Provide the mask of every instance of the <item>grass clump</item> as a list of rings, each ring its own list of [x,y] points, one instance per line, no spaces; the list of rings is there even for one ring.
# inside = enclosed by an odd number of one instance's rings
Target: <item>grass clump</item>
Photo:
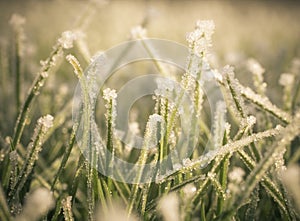
[[[91,120],[91,115],[96,114],[91,101],[90,89],[93,79],[84,74],[78,58],[87,59],[89,52],[78,47],[73,48],[73,42],[82,41],[75,32],[67,31],[59,38],[48,58],[41,62],[41,68],[24,98],[20,94],[27,87],[21,84],[20,74],[28,74],[25,70],[21,71],[20,66],[23,62],[23,55],[19,52],[23,34],[22,21],[13,27],[16,33],[13,59],[15,82],[5,82],[15,90],[6,92],[8,86],[1,87],[0,99],[6,101],[6,96],[15,97],[16,102],[9,102],[17,116],[7,113],[7,117],[15,119],[14,131],[2,127],[0,134],[1,157],[0,162],[1,181],[0,186],[0,220],[168,220],[255,220],[259,219],[280,220],[299,220],[299,194],[295,193],[297,183],[293,182],[293,174],[299,174],[300,117],[299,102],[299,69],[293,68],[290,73],[281,74],[279,82],[283,90],[282,105],[275,105],[267,96],[268,88],[264,78],[265,69],[252,58],[248,61],[248,69],[252,72],[253,88],[242,85],[236,77],[233,67],[227,65],[220,70],[211,68],[210,56],[212,45],[212,37],[215,27],[213,21],[198,21],[194,30],[187,35],[187,40],[189,51],[185,73],[173,79],[182,87],[176,91],[174,85],[167,82],[160,82],[154,96],[154,106],[150,116],[143,116],[142,112],[137,113],[139,117],[148,119],[144,126],[139,125],[137,116],[131,123],[135,125],[135,129],[145,127],[144,138],[141,151],[117,140],[116,118],[117,92],[113,88],[100,89],[106,104],[104,106],[105,117],[102,116],[102,129],[106,132],[105,139],[98,141],[93,139],[91,133],[96,129]],[[82,104],[80,110],[82,119],[71,119],[71,105],[72,97],[62,94],[63,87],[58,84],[53,91],[46,84],[55,80],[61,69],[68,68],[66,61],[72,66],[81,88]],[[208,96],[204,92],[204,83],[202,76],[209,73],[221,89],[225,101],[218,102],[215,113],[208,114]],[[183,132],[180,120],[182,108],[187,108],[191,113],[190,117],[185,119],[190,125],[188,139],[180,139]],[[115,157],[133,163],[134,167],[128,174],[122,174],[114,164]],[[133,32],[142,43],[148,53],[155,58],[145,40],[145,29],[141,28]],[[166,77],[169,70],[160,62],[154,59],[151,64]],[[1,59],[1,79],[7,79],[9,74],[7,60]],[[118,181],[99,173],[100,169],[118,175]],[[192,100],[188,107],[183,106],[183,100],[187,93]],[[80,144],[75,143],[78,130],[83,132]],[[38,118],[34,131],[31,126],[39,114],[45,116]],[[126,183],[126,175],[133,177],[134,183]],[[154,165],[151,173],[147,173],[147,164]],[[190,146],[195,147],[191,155],[186,154]],[[65,51],[71,49],[73,53],[64,58]],[[60,96],[64,96],[65,102],[59,102]],[[16,23],[19,18],[13,17],[12,23]],[[127,143],[135,144],[136,140],[132,139]],[[1,115],[6,115],[5,111],[1,110]],[[176,98],[170,100],[170,94]],[[53,97],[51,105],[49,98]]]

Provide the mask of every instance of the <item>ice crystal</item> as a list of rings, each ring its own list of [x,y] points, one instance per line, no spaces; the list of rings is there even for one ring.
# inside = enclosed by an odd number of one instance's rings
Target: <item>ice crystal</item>
[[[171,98],[170,95],[170,94],[174,89],[174,82],[170,79],[164,79],[158,78],[157,80],[156,78],[157,88],[155,91],[155,94],[161,96],[169,98]]]
[[[216,69],[214,69],[213,71],[212,69],[213,78],[214,76],[215,80],[219,81],[217,82],[222,82],[223,80],[223,78],[220,72]]]
[[[38,123],[42,125],[45,129],[46,130],[47,130],[53,126],[53,116],[49,115],[47,115],[43,117],[38,120]]]
[[[265,83],[263,78],[263,74],[265,71],[265,70],[255,59],[251,58],[250,58],[247,63],[247,66],[250,71],[253,75],[253,79],[254,85],[256,88],[259,94],[263,94],[265,93],[267,84]]]
[[[156,134],[157,134],[158,125],[159,123],[161,124],[161,128],[160,135],[164,134],[164,122],[163,117],[157,114],[154,114],[149,116],[149,119],[147,123],[146,128],[144,139],[144,148],[149,149],[150,149],[156,146],[158,142]]]
[[[103,91],[103,98],[107,101],[109,101],[117,98],[117,95],[116,90],[108,88],[104,90]]]
[[[295,76],[292,74],[288,73],[285,73],[281,74],[279,81],[279,84],[285,87],[290,87],[294,84]]]
[[[207,38],[211,39],[212,34],[213,34],[215,29],[215,25],[213,20],[199,20],[197,21],[196,22],[196,28],[200,30],[204,33],[205,38]]]
[[[252,58],[250,58],[247,62],[247,66],[250,71],[254,74],[260,76],[262,79],[262,75],[265,71],[265,70],[260,64],[259,62]]]
[[[62,200],[62,204],[64,217],[66,221],[73,221],[72,208],[72,196],[70,196],[66,197],[66,198]]]
[[[192,90],[190,89],[194,88],[195,84],[195,79],[190,75],[186,73],[187,74],[185,74],[182,76],[181,87],[186,90]]]
[[[83,71],[82,71],[79,61],[72,55],[70,54],[66,56],[67,61],[73,66],[74,70],[74,72],[78,78],[81,78],[82,76]]]
[[[279,152],[275,157],[275,169],[278,174],[282,171],[286,170],[285,162],[284,159],[284,155],[286,151],[284,148],[283,150],[279,151]]]
[[[209,20],[205,20],[201,21],[197,21],[196,23],[196,27],[194,31],[187,34],[186,39],[190,48],[191,52],[199,56],[202,56],[208,53],[212,45],[212,35],[214,32],[215,26],[213,21]]]
[[[70,31],[67,31],[63,32],[61,36],[58,40],[58,43],[65,49],[69,49],[73,47],[73,43],[75,39],[76,41],[76,36],[74,32]]]
[[[291,120],[291,116],[277,107],[273,104],[270,101],[267,97],[256,94],[253,90],[248,87],[241,87],[241,92],[243,96],[250,100],[254,103],[262,108],[266,111],[276,116],[282,120],[286,122],[290,122]]]
[[[256,118],[252,115],[246,118],[247,125],[250,125],[250,127],[256,123]]]

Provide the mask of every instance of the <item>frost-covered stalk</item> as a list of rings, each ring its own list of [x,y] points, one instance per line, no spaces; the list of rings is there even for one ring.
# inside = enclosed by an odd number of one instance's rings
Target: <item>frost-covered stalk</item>
[[[279,80],[279,84],[282,86],[283,86],[284,91],[283,95],[283,99],[284,109],[288,111],[291,110],[292,105],[292,101],[293,97],[292,98],[293,86],[295,81],[295,77],[293,74],[287,73],[282,73]]]
[[[154,114],[150,116],[146,126],[145,136],[144,137],[144,141],[139,158],[137,164],[138,168],[134,183],[131,191],[131,195],[129,204],[127,208],[128,214],[129,218],[131,214],[136,200],[139,186],[143,173],[145,164],[146,164],[147,159],[149,151],[157,145],[157,136],[156,138],[159,123],[162,124],[163,120],[162,116],[161,116],[157,114]]]
[[[225,129],[226,127],[226,123],[225,119],[226,115],[226,104],[223,102],[219,101],[216,106],[215,117],[214,115],[213,133],[213,149],[217,149],[224,145],[223,141]]]
[[[243,99],[242,99],[241,95],[241,91],[240,86],[237,79],[234,76],[234,68],[228,65],[226,65],[223,69],[222,73],[226,82],[225,86],[231,95],[231,97],[234,103],[234,113],[237,118],[238,116],[238,120],[242,121],[241,120],[246,118],[247,116],[246,110]]]
[[[299,112],[295,118],[294,118],[292,123],[285,128],[282,132],[281,139],[271,147],[251,173],[247,178],[245,183],[242,188],[243,191],[236,200],[232,208],[238,208],[249,196],[259,182],[261,181],[265,174],[274,163],[276,163],[277,156],[285,149],[286,145],[289,145],[294,138],[300,134],[300,115]],[[290,214],[286,213],[289,211],[284,211],[288,219],[291,219]],[[234,213],[235,209],[233,209],[226,215],[231,215]],[[286,202],[282,202],[284,206]]]
[[[25,22],[25,18],[20,15],[16,14],[13,14],[10,20],[10,23],[13,28],[14,32],[14,39],[15,43],[14,54],[15,58],[14,65],[15,82],[16,102],[16,106],[18,111],[20,106],[21,87],[20,83],[21,71],[21,60],[24,53],[24,49],[23,46],[25,38],[25,35],[23,26]]]
[[[67,197],[62,200],[62,203],[63,213],[65,221],[73,221],[74,219],[73,220],[72,207],[72,197],[70,196]]]
[[[73,127],[72,133],[70,137],[70,140],[68,146],[67,146],[64,154],[63,157],[61,164],[60,164],[58,172],[57,172],[51,185],[51,191],[53,191],[56,183],[60,176],[69,158],[71,152],[75,143],[76,137],[76,133],[78,128],[78,124],[75,124]]]
[[[19,167],[18,160],[18,154],[16,150],[12,151],[10,153],[9,159],[10,157],[10,185],[11,187],[16,185],[18,174],[19,170],[18,172]]]
[[[187,74],[195,79],[195,83],[192,89],[193,93],[193,105],[192,109],[193,113],[191,121],[191,132],[190,130],[191,137],[191,141],[189,145],[194,148],[198,141],[198,137],[199,135],[197,129],[200,124],[200,116],[202,108],[203,98],[204,93],[201,88],[202,84],[201,79],[204,65],[207,65],[207,56],[212,46],[212,36],[214,32],[215,28],[215,23],[211,20],[198,20],[194,31],[187,34],[186,39],[188,43],[190,55],[189,55],[187,67]]]
[[[248,87],[243,87],[243,86],[239,84],[242,96],[259,107],[263,110],[269,113],[286,124],[290,123],[292,119],[290,115],[273,104],[271,102],[266,96],[262,96],[258,94],[256,94],[253,90]]]
[[[208,155],[204,155],[195,160],[191,160],[188,164],[181,168],[182,173],[183,172],[192,170],[196,168],[202,168],[204,164],[205,165],[210,162],[217,157],[221,157],[221,158],[227,155],[227,154],[231,154],[254,142],[257,142],[263,139],[265,139],[271,137],[276,136],[281,132],[282,128],[281,126],[277,126],[276,128],[257,133],[254,133],[246,137],[239,139],[241,140],[233,141],[229,142],[221,147],[216,151],[213,152]]]
[[[87,170],[87,192],[88,210],[89,210],[88,214],[89,220],[94,220],[94,211],[95,205],[94,196],[93,185],[96,185],[94,178],[94,167],[96,163],[94,151],[91,146],[91,139],[90,135],[91,131],[90,125],[90,118],[92,113],[92,109],[89,94],[89,90],[87,81],[83,73],[83,71],[78,60],[72,55],[68,55],[66,58],[73,67],[75,73],[79,80],[81,87],[83,99],[83,130],[82,145],[88,152],[88,162],[84,162]]]
[[[220,170],[219,179],[222,191],[222,193],[225,193],[226,191],[227,186],[227,182],[229,163],[231,162],[229,162],[231,155],[230,153],[229,153],[225,155],[220,164]],[[223,132],[222,141],[221,138],[222,137],[219,137],[219,141],[217,139],[216,142],[226,146],[227,142],[228,144],[228,140],[227,138],[229,135],[229,130],[227,125],[227,131],[224,125],[219,125],[216,134],[219,133],[219,136],[221,135],[221,132]],[[225,199],[225,195],[219,195],[218,198],[217,205],[217,209],[216,213],[217,215],[221,214],[221,213],[223,209]],[[217,107],[221,104],[220,108],[222,108],[222,104],[222,103],[218,105],[217,103]],[[220,120],[222,123],[222,116]],[[224,103],[223,103],[224,106],[226,104]],[[221,128],[224,127],[224,129]]]
[[[76,36],[72,32],[67,31],[62,34],[61,38],[59,38],[50,55],[45,61],[41,61],[42,66],[31,87],[26,98],[22,108],[18,116],[15,127],[14,132],[12,144],[12,148],[15,149],[21,138],[31,106],[34,99],[39,93],[45,82],[48,77],[49,72],[57,65],[58,61],[63,53],[63,49],[68,49],[73,47],[73,42]]]
[[[51,115],[47,115],[43,117],[42,117],[38,120],[37,125],[35,129],[34,134],[32,138],[32,142],[28,145],[27,151],[27,155],[19,175],[15,184],[15,185],[11,186],[11,189],[9,194],[10,198],[14,200],[22,189],[25,183],[33,168],[35,163],[38,158],[38,153],[41,151],[43,143],[44,140],[43,140],[46,133],[53,125],[53,118]]]
[[[106,102],[105,108],[106,106],[107,111],[105,115],[107,122],[106,120],[107,132],[107,140],[106,147],[107,145],[106,158],[106,171],[109,175],[112,171],[112,166],[114,155],[114,147],[113,143],[115,126],[116,112],[116,101],[117,95],[116,91],[109,88],[108,88],[103,91],[103,97]]]
[[[157,113],[163,117],[164,121],[164,122],[167,126],[169,122],[169,112],[172,112],[174,107],[173,106],[172,98],[173,98],[174,87],[174,83],[170,80],[165,80],[167,79],[162,80],[162,82],[159,78],[157,81],[157,87],[158,87],[155,91],[156,98],[157,104]],[[159,128],[161,136],[159,144],[159,149],[158,160],[157,165],[158,165],[157,169],[159,170],[162,175],[166,172],[166,168],[163,162],[168,155],[170,151],[170,142],[168,138],[169,134],[168,135],[164,133],[165,127],[161,127]]]
[[[267,85],[264,81],[263,75],[265,71],[265,70],[260,64],[260,63],[253,58],[250,58],[247,62],[247,66],[249,70],[252,74],[252,77],[255,88],[258,94],[263,95],[265,95]]]

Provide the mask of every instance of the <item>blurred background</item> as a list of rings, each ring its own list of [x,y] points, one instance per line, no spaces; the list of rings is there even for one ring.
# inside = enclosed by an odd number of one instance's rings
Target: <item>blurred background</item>
[[[300,1],[192,1],[176,1],[172,0],[160,1],[136,1],[124,0],[115,1],[93,0],[89,1],[83,0],[0,0],[0,38],[4,38],[12,32],[9,23],[10,18],[13,13],[18,13],[26,18],[25,30],[28,44],[32,45],[34,51],[38,57],[46,56],[51,49],[49,47],[62,31],[80,28],[86,33],[86,39],[92,54],[100,50],[105,50],[128,39],[130,30],[133,26],[143,24],[148,30],[148,37],[162,38],[185,43],[185,34],[192,30],[197,19],[211,19],[215,21],[216,27],[214,38],[214,50],[220,59],[234,61],[239,56],[253,56],[265,66],[272,69],[276,64],[284,69],[279,63],[285,63],[295,56],[299,56],[300,44]]]

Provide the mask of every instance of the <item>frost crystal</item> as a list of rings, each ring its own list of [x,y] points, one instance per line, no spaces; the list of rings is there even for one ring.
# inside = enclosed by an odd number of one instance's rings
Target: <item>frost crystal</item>
[[[181,85],[181,87],[186,90],[192,90],[190,89],[194,88],[195,84],[195,79],[190,75],[186,73],[182,76]]]
[[[285,73],[281,74],[279,81],[279,84],[286,87],[291,87],[293,85],[295,77],[293,74],[288,73]]]
[[[197,21],[196,23],[196,27],[194,31],[187,34],[186,39],[189,45],[190,50],[194,53],[199,56],[202,56],[208,52],[212,45],[212,35],[214,32],[215,26],[213,21],[209,20],[204,20],[202,21]]]
[[[74,72],[78,78],[81,78],[83,74],[82,74],[83,72],[81,66],[79,62],[76,58],[76,57],[71,54],[70,54],[66,56],[67,61],[73,66],[74,70]]]
[[[287,73],[282,73],[279,80],[279,84],[283,86],[284,90],[283,99],[286,111],[287,109],[288,111],[291,107],[292,105],[293,95],[292,97],[293,85],[295,80],[295,76],[293,74]]]
[[[104,90],[103,91],[103,98],[107,101],[109,101],[117,98],[117,95],[116,90],[108,88]]]
[[[38,123],[44,127],[45,129],[46,130],[52,127],[53,125],[53,116],[49,115],[45,115],[47,116],[41,117],[38,121]]]
[[[134,39],[142,39],[146,37],[147,35],[147,30],[145,29],[141,26],[136,26],[132,28],[131,31],[131,38]]]
[[[61,38],[58,39],[59,44],[61,44],[61,46],[65,49],[69,49],[73,47],[73,43],[75,39],[76,41],[76,35],[71,31],[65,31],[64,33],[63,31]]]
[[[162,116],[157,114],[154,114],[149,116],[149,119],[147,123],[146,128],[144,139],[144,147],[150,149],[156,146],[158,142],[157,141],[157,136],[156,136],[158,128],[158,123],[161,123],[162,128],[161,129],[160,134],[163,134],[164,132],[164,121]]]
[[[113,129],[115,126],[115,120],[117,115],[116,108],[117,103],[116,102],[117,95],[116,90],[108,88],[104,90],[103,91],[103,98],[106,102],[105,106],[107,110],[107,112],[105,115],[106,117],[109,122],[106,122],[110,124],[111,122]]]
[[[255,59],[251,58],[247,61],[247,66],[250,72],[251,72],[256,75],[262,76],[262,75],[265,71],[265,70]]]
[[[65,219],[66,220],[71,221],[73,220],[72,211],[72,196],[70,196],[66,197],[66,198],[62,200],[63,212]]]
[[[168,79],[164,79],[158,78],[157,80],[156,78],[157,87],[159,87],[155,90],[155,94],[158,95],[165,97],[170,97],[168,96],[170,92],[174,90],[174,82],[172,80]]]
[[[256,118],[255,117],[251,115],[252,116],[247,117],[246,122],[247,120],[247,124],[249,125],[249,127],[253,126],[256,122]]]
[[[234,75],[234,68],[232,66],[228,65],[224,66],[224,67],[222,71],[222,75],[226,75],[226,74],[230,75]]]
[[[17,151],[11,151],[9,155],[10,161],[17,161],[18,157]]]
[[[254,92],[248,87],[241,87],[241,92],[243,96],[250,100],[257,105],[261,107],[265,110],[274,115],[287,122],[290,122],[291,120],[291,119],[290,115],[278,108],[273,104],[270,101],[266,96],[262,96]]]
[[[215,70],[212,70],[213,77],[219,82],[222,82],[223,81],[223,77],[222,76],[218,70],[214,69]]]
[[[264,81],[263,76],[264,71],[265,73],[265,69],[254,59],[252,58],[248,60],[247,65],[247,66],[249,70],[253,75],[253,79],[254,85],[256,88],[259,94],[264,94],[266,90],[267,85]]]
[[[214,33],[215,27],[214,21],[210,20],[198,20],[196,23],[196,28],[197,28],[203,32],[206,39],[207,38],[211,38],[212,34]]]

